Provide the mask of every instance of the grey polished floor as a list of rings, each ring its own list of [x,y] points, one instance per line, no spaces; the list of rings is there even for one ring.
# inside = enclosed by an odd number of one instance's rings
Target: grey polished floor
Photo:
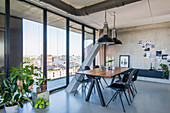
[[[38,111],[31,107],[29,103],[24,105],[24,108],[19,110],[19,113],[123,113],[123,111],[119,98],[118,98],[114,101],[110,103],[108,107],[102,107],[98,98],[97,94],[92,95],[89,102],[86,102],[84,97],[80,91],[75,96],[72,94],[67,93],[63,90],[57,92],[50,95],[50,106],[45,110],[38,110]],[[136,85],[138,92],[134,99],[133,98],[133,103],[129,106],[124,97],[124,102],[126,110],[126,113],[170,113],[170,85],[154,83],[138,81],[137,80]],[[107,103],[111,97],[114,92],[114,91],[106,87],[103,91],[105,102]],[[5,111],[0,109],[0,113],[4,113]]]

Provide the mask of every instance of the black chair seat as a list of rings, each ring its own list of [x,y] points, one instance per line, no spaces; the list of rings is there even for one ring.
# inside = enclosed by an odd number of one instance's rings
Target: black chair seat
[[[86,80],[85,78],[82,82],[81,80],[81,83],[87,83],[92,81],[93,80],[88,78]]]
[[[125,88],[125,83],[123,82],[118,82],[114,83],[108,86],[109,88],[116,89],[121,89],[121,90]]]

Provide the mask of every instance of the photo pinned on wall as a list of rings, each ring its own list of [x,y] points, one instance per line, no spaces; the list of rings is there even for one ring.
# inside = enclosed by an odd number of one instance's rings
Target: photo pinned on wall
[[[119,67],[130,67],[130,56],[128,55],[120,55],[119,58]]]
[[[152,58],[152,55],[149,51],[148,53],[144,53],[143,55],[143,59],[148,60]]]
[[[143,55],[144,59],[146,57],[146,53],[144,53]]]
[[[151,48],[151,41],[146,41],[146,48]]]
[[[139,40],[138,44],[141,45],[142,45],[142,40]]]
[[[150,51],[152,55],[156,55],[156,52],[155,48],[151,48],[151,50]]]
[[[150,51],[150,48],[145,48],[144,51]]]
[[[153,44],[152,43],[151,48],[155,48],[155,45]]]
[[[156,57],[161,57],[162,55],[162,51],[156,51]]]
[[[167,62],[170,62],[170,56],[167,56]]]
[[[168,54],[162,54],[162,60],[167,60],[167,58]]]

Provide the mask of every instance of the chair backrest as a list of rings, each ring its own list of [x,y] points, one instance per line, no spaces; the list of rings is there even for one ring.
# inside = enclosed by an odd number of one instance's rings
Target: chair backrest
[[[132,81],[132,76],[133,78],[134,73],[136,70],[135,68],[130,74],[126,83],[126,85],[130,85]]]
[[[90,70],[90,67],[89,66],[85,66],[85,69],[83,70]]]
[[[85,69],[83,70],[90,70],[90,67],[89,66],[85,66]],[[89,75],[86,75],[88,79],[89,78],[93,78]]]
[[[138,74],[139,70],[140,69],[137,69],[135,74],[134,75],[132,79],[132,81],[136,81],[137,79]]]
[[[94,68],[92,69],[99,68],[99,67],[100,66],[96,65],[92,67]]]

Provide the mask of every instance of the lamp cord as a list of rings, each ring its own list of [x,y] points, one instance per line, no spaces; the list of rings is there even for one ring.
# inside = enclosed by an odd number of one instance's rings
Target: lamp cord
[[[105,12],[105,23],[106,21],[106,15],[107,17],[106,13],[106,9]]]
[[[115,27],[115,19],[116,21],[115,11],[114,13],[114,29]]]

